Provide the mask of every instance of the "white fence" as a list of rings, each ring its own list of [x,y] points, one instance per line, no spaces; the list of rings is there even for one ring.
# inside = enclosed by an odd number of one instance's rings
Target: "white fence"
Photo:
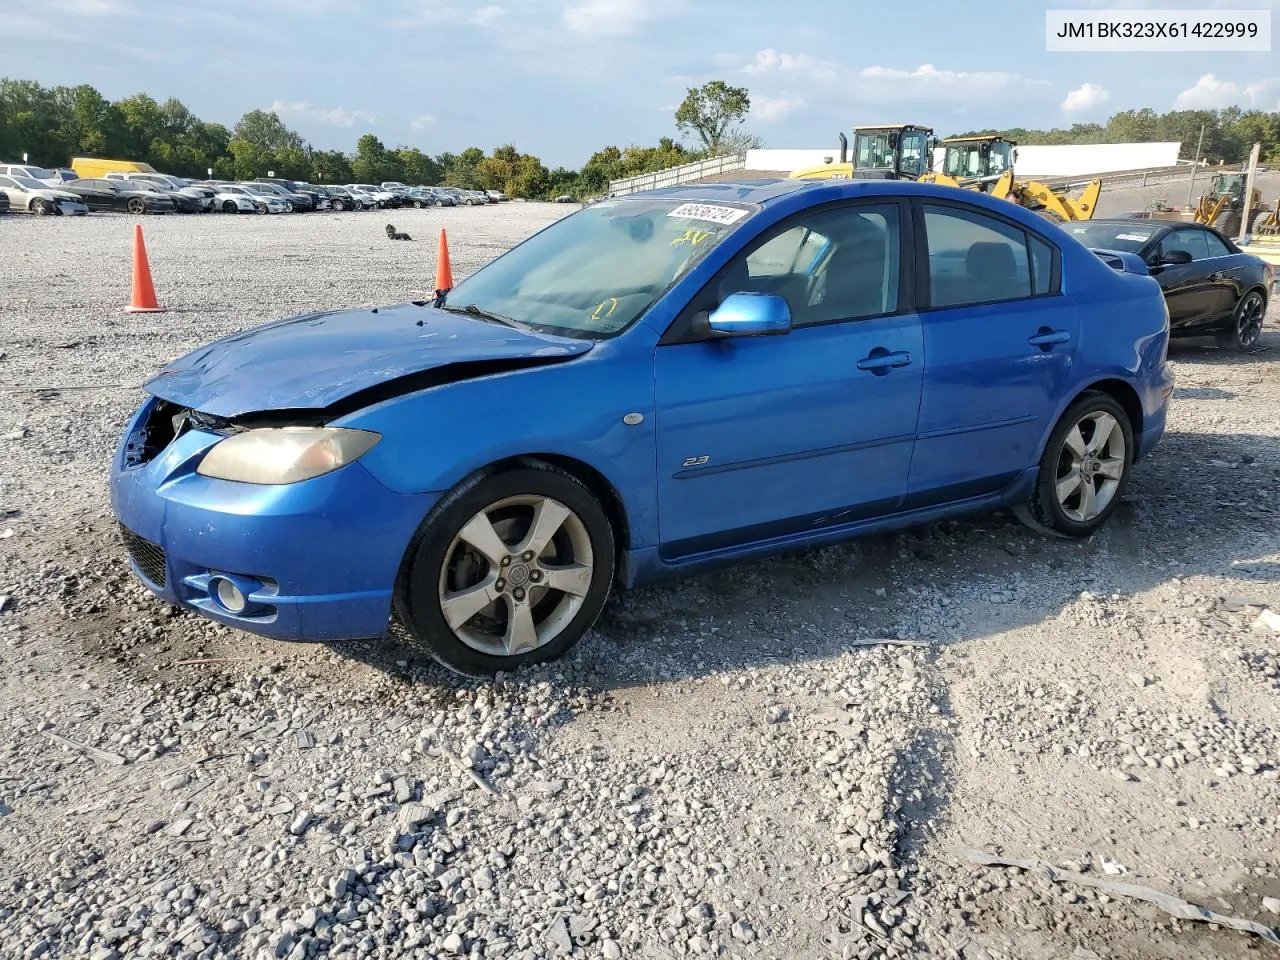
[[[710,176],[746,168],[746,154],[738,154],[712,158],[695,162],[640,176],[610,182],[608,192],[612,195],[621,195],[640,191],[672,186],[698,180]]]
[[[1177,164],[1181,144],[1177,142],[1158,142],[1154,143],[1070,145],[1037,145],[1019,146],[1015,170],[1021,177],[1062,177],[1148,169]],[[839,160],[839,147],[834,144],[826,149],[762,149],[749,151],[746,160],[748,169],[790,173],[800,169],[823,165],[827,158]],[[940,147],[934,154],[935,169],[940,168],[944,151]]]

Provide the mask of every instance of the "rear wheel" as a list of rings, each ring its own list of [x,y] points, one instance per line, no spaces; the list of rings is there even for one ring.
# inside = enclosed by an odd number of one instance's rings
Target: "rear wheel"
[[[1089,536],[1102,526],[1115,510],[1128,483],[1134,450],[1132,431],[1127,414],[1117,401],[1103,393],[1089,392],[1080,397],[1063,415],[1049,439],[1041,459],[1035,488],[1028,502],[1014,509],[1017,517],[1034,529],[1076,538]]]
[[[344,202],[340,199],[333,199],[330,203],[331,210],[338,212],[342,212],[345,207]]]
[[[478,474],[461,484],[432,510],[408,549],[396,589],[396,612],[415,638],[438,661],[457,672],[478,677],[561,656],[581,638],[600,615],[613,581],[615,562],[614,534],[606,513],[587,488],[572,475],[540,461],[494,475]]]
[[[412,203],[416,209],[423,209],[427,205],[424,201],[420,200],[416,200]]]
[[[238,205],[233,201],[227,200],[222,203],[222,210],[224,213],[233,214],[238,212]]]
[[[1241,350],[1251,349],[1257,342],[1260,336],[1266,309],[1265,299],[1258,290],[1248,292],[1240,302],[1233,316],[1231,329],[1217,333],[1217,340],[1220,347]]]

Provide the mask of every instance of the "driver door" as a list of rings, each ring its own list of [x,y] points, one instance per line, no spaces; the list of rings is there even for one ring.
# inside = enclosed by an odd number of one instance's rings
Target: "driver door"
[[[907,295],[910,271],[904,268],[909,216],[897,202],[844,204],[806,212],[771,229],[732,259],[693,300],[655,351],[660,548],[664,558],[678,558],[845,524],[893,512],[904,499],[918,416],[924,366],[921,323]],[[794,327],[785,335],[706,339],[689,319],[737,292],[773,293],[787,299]]]

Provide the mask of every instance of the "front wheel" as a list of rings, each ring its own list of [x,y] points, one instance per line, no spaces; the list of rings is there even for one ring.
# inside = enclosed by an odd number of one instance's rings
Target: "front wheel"
[[[600,503],[577,478],[549,464],[533,462],[520,468],[493,475],[477,474],[462,483],[433,509],[409,546],[398,580],[395,602],[397,613],[414,638],[437,660],[455,672],[476,677],[560,657],[588,631],[600,614],[612,585],[616,563],[613,527]]]
[[[1091,392],[1085,394],[1067,409],[1050,437],[1040,462],[1036,485],[1028,502],[1015,508],[1018,518],[1034,529],[1076,538],[1087,537],[1100,528],[1117,508],[1128,482],[1134,451],[1132,428],[1124,409],[1109,395]]]
[[[1266,307],[1264,297],[1258,290],[1249,292],[1239,303],[1233,317],[1231,329],[1220,332],[1217,337],[1219,347],[1241,350],[1251,349],[1257,342],[1261,334]]]
[[[140,215],[144,213],[145,209],[145,203],[141,198],[135,197],[129,199],[127,203],[127,212],[133,215]]]
[[[337,199],[330,201],[330,209],[335,212],[342,212],[344,208],[343,200]]]
[[[266,215],[270,212],[268,207],[265,203],[261,203],[257,205],[257,212],[261,215]]]
[[[43,198],[36,198],[31,201],[30,206],[31,212],[38,216],[45,216],[52,213],[52,207],[50,203]]]

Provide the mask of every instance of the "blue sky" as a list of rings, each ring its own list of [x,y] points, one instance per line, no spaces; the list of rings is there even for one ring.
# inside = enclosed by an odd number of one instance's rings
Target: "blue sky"
[[[1280,46],[1269,53],[1047,54],[1043,3],[1012,0],[957,5],[933,0],[894,4],[828,0],[784,4],[771,0],[224,0],[0,0],[0,74],[52,84],[91,83],[112,99],[142,90],[160,99],[176,95],[202,118],[232,125],[247,109],[274,109],[316,147],[351,150],[358,135],[372,131],[390,146],[409,143],[432,153],[512,142],[551,165],[579,166],[601,145],[648,144],[675,132],[672,114],[687,87],[717,78],[748,87],[754,103],[747,127],[770,147],[825,147],[839,131],[859,123],[920,122],[944,134],[982,126],[1048,126],[1103,119],[1116,110],[1147,105],[1155,108],[1241,106],[1280,111]],[[1073,8],[1267,8],[1280,26],[1280,0],[1077,0],[1046,5]]]

